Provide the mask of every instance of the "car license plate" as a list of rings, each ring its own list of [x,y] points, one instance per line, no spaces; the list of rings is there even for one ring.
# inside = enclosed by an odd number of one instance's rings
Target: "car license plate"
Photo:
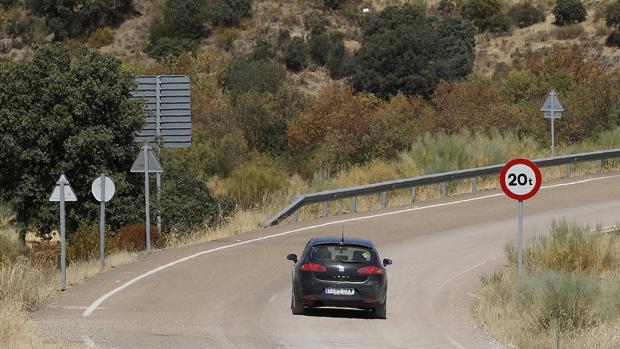
[[[338,295],[351,296],[355,294],[355,293],[354,289],[350,289],[332,288],[326,288],[325,291],[326,294],[334,295]]]

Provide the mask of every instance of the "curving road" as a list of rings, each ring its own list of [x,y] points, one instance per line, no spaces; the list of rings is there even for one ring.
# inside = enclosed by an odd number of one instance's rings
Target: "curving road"
[[[515,237],[517,204],[496,191],[482,193],[423,203],[413,206],[334,217],[329,219],[275,227],[236,237],[182,248],[159,251],[141,262],[117,268],[59,294],[50,300],[48,306],[35,314],[33,321],[38,333],[46,338],[76,343],[86,348],[502,348],[481,333],[471,316],[472,293],[476,290],[480,274],[504,265],[503,246]],[[395,264],[389,267],[388,320],[375,320],[363,311],[315,311],[306,316],[292,316],[290,312],[290,271],[293,264],[285,259],[288,253],[299,253],[309,238],[316,235],[338,235],[343,225],[347,234],[374,240],[383,258],[392,258]],[[604,177],[581,177],[544,185],[538,195],[525,204],[525,232],[545,231],[553,218],[570,217],[584,223],[610,225],[620,221],[620,175],[608,175]]]

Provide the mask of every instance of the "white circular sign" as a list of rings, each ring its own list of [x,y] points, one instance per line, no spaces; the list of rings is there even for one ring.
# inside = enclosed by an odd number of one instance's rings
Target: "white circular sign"
[[[104,181],[101,180],[102,176],[96,178],[93,182],[91,187],[91,191],[93,195],[98,201],[102,202],[102,183],[105,182],[105,185],[103,195],[104,201],[106,202],[110,201],[113,196],[115,192],[115,187],[114,183],[110,177],[104,175]]]
[[[538,191],[542,181],[542,177],[539,169],[534,163],[526,159],[514,159],[504,166],[500,174],[500,181],[503,191],[510,197],[516,200],[526,200],[535,195]]]

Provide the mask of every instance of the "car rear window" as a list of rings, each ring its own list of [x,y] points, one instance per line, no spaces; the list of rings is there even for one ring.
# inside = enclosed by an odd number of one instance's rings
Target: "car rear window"
[[[361,246],[353,245],[329,244],[314,246],[311,251],[311,258],[313,261],[324,262],[341,262],[364,263],[370,262],[372,258],[372,254],[370,249]]]

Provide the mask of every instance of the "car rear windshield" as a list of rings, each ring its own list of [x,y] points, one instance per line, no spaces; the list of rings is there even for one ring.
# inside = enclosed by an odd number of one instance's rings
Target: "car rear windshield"
[[[314,246],[311,251],[311,260],[319,262],[339,262],[362,263],[366,263],[370,262],[372,258],[372,254],[370,249],[361,246],[353,245],[329,244]]]

